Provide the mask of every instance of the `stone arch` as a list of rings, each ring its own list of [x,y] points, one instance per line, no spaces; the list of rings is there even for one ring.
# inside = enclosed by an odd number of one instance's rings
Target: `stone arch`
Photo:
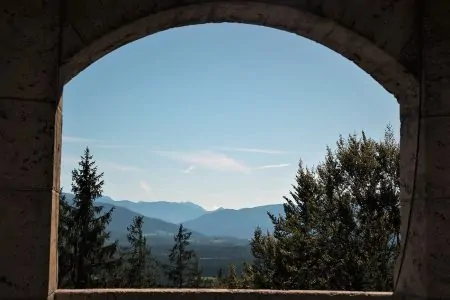
[[[415,0],[357,0],[335,1],[311,0],[243,0],[239,1],[213,0],[167,0],[160,4],[145,0],[119,0],[115,1],[89,0],[67,1],[65,9],[64,27],[62,37],[62,52],[60,64],[60,82],[65,84],[86,68],[109,53],[129,43],[162,31],[184,26],[227,22],[265,26],[289,32],[312,40],[338,53],[357,65],[397,98],[403,115],[408,115],[407,122],[402,122],[401,173],[401,185],[409,188],[415,176],[415,158],[417,133],[416,118],[409,115],[418,107],[420,73],[418,46],[417,7]],[[402,234],[409,230],[406,226],[411,194],[404,188],[401,194],[402,210]],[[408,280],[408,271],[405,279],[400,277],[399,281]]]
[[[90,29],[99,35],[86,38],[76,29],[77,25],[69,24],[63,37],[63,58],[61,68],[62,83],[66,83],[80,72],[97,60],[118,48],[131,42],[158,32],[173,28],[190,25],[210,23],[231,22],[265,26],[282,30],[302,36],[325,46],[342,55],[356,64],[370,75],[400,101],[409,103],[414,102],[417,96],[418,84],[414,75],[391,54],[379,47],[377,43],[355,31],[347,28],[331,18],[327,18],[313,12],[313,7],[298,8],[287,4],[279,4],[287,1],[265,1],[266,3],[251,1],[236,2],[214,1],[207,2],[199,0],[191,1],[189,5],[183,5],[183,1],[167,9],[144,9],[148,14],[138,14],[126,21],[117,16],[123,13],[118,7],[108,10],[105,16],[96,15],[94,20],[90,20],[92,27],[84,27],[85,32]],[[357,16],[353,16],[353,23],[357,21]],[[376,36],[378,32],[372,32],[371,35]],[[115,23],[107,20],[120,20]],[[131,3],[128,7],[132,7],[136,3]],[[102,28],[103,24],[108,24],[106,28]],[[103,29],[96,30],[96,25]],[[145,2],[137,0],[132,2]],[[126,4],[122,4],[126,9]]]
[[[145,0],[119,0],[115,1],[95,0],[70,0],[62,9],[65,13],[62,19],[64,27],[62,33],[62,51],[60,63],[60,83],[65,84],[86,68],[109,53],[129,43],[162,31],[184,26],[227,22],[265,26],[289,32],[312,40],[338,53],[357,65],[397,98],[400,105],[401,114],[407,115],[407,122],[402,121],[401,136],[401,185],[409,188],[415,176],[414,156],[417,149],[416,144],[417,137],[416,116],[411,116],[411,112],[417,109],[420,88],[419,84],[420,72],[418,46],[417,9],[416,0],[351,0],[339,1],[305,0],[167,0],[162,3]],[[402,234],[409,230],[406,226],[411,194],[404,188],[401,194],[402,210]],[[407,280],[409,269],[404,276],[399,281]]]

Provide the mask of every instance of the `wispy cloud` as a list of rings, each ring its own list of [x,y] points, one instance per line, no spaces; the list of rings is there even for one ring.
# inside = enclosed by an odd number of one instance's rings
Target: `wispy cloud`
[[[190,152],[168,151],[153,151],[160,155],[164,156],[173,160],[183,162],[197,167],[202,168],[219,171],[230,172],[248,173],[252,170],[248,166],[243,163],[236,160],[224,154],[208,151]]]
[[[142,179],[139,183],[140,188],[146,192],[148,194],[152,194],[153,190],[151,186],[147,181],[143,180]]]
[[[99,166],[103,166],[109,168],[124,172],[135,172],[142,171],[144,170],[140,168],[135,166],[129,165],[125,165],[112,162],[98,162]]]
[[[92,146],[96,148],[107,149],[133,149],[142,148],[142,146],[130,145],[125,145],[127,144],[122,145],[118,144],[95,144]]]
[[[144,171],[144,169],[131,165],[129,165],[121,164],[109,161],[99,160],[98,161],[94,158],[95,161],[100,170],[109,169],[110,169],[123,172],[137,172]],[[67,155],[63,155],[62,159],[62,163],[65,167],[70,168],[74,168],[78,166],[78,162],[81,160],[81,156]]]
[[[281,168],[290,166],[290,164],[289,164],[283,163],[285,164],[281,164],[267,165],[261,166],[256,168],[256,170],[270,169],[275,168]]]
[[[64,143],[81,144],[87,145],[93,148],[106,149],[132,149],[141,148],[142,146],[133,145],[125,144],[110,144],[107,142],[100,140],[88,138],[80,137],[69,136],[63,135],[62,139]]]
[[[270,154],[275,155],[288,154],[288,152],[280,150],[267,149],[253,148],[236,148],[224,147],[218,148],[223,151],[238,152],[258,153],[263,154]]]
[[[196,167],[197,166],[191,165],[193,166],[190,166],[187,168],[183,170],[183,173],[187,174],[193,171]]]
[[[93,139],[79,137],[69,136],[63,135],[62,140],[67,143],[96,143],[101,142],[101,141]]]

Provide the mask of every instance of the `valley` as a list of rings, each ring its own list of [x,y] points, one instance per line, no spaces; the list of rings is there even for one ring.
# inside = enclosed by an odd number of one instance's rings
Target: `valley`
[[[277,215],[283,212],[283,204],[278,204],[239,209],[220,209],[213,211],[209,211],[191,202],[169,202],[165,201],[149,202],[134,202],[126,200],[116,201],[109,197],[104,196],[96,199],[96,205],[103,206],[103,212],[114,208],[111,222],[108,227],[111,234],[110,240],[118,240],[120,246],[127,245],[127,228],[136,216],[143,216],[143,231],[146,237],[153,256],[163,263],[166,262],[168,253],[173,243],[173,236],[181,223],[192,233],[191,248],[199,255],[199,263],[205,277],[216,276],[219,269],[227,270],[229,264],[234,264],[238,272],[241,272],[243,263],[252,260],[249,244],[255,228],[260,225],[264,232],[272,230],[270,219],[267,215],[267,211]],[[73,199],[73,194],[65,193],[66,199],[70,201]]]

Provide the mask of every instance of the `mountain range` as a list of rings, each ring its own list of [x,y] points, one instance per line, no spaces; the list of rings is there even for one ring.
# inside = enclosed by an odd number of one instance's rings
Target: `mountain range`
[[[134,202],[126,200],[116,201],[109,197],[103,196],[96,200],[97,204],[103,206],[106,210],[115,207],[108,229],[111,233],[111,237],[125,242],[127,229],[134,217],[140,215],[144,216],[143,231],[152,240],[152,244],[163,244],[172,243],[174,234],[181,223],[192,232],[192,242],[203,244],[245,244],[251,238],[256,227],[261,227],[263,231],[272,231],[272,224],[266,212],[270,212],[276,215],[283,213],[283,204],[278,204],[239,209],[227,209],[221,208],[214,211],[208,211],[202,207],[192,202],[169,202],[165,201],[147,202]],[[65,194],[68,200],[74,199],[72,194]]]
[[[272,224],[267,212],[270,212],[276,215],[283,214],[283,205],[279,204],[275,204],[273,205],[269,205],[233,210],[235,209],[221,209],[208,213],[189,221],[184,222],[184,226],[193,230],[209,236],[231,236],[243,239],[250,239],[253,235],[255,229],[258,225],[264,232],[268,230],[272,232]]]
[[[127,200],[120,200],[116,201],[109,197],[104,196],[98,199],[99,202],[111,204],[111,205],[123,207],[135,212],[151,218],[157,218],[172,223],[179,224],[199,217],[207,213],[207,210],[200,206],[191,202],[170,202],[164,201],[146,202],[144,201],[134,202]]]

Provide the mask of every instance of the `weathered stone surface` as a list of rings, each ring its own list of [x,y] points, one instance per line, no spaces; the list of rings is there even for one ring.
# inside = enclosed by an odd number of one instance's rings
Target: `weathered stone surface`
[[[0,99],[0,239],[2,247],[0,258],[0,299],[44,299],[57,288],[57,233],[61,144],[61,104],[48,102],[5,99]]]
[[[448,232],[448,227],[450,212],[450,198],[417,198],[414,202],[411,216],[411,220],[403,265],[401,274],[396,292],[399,294],[409,296],[419,296],[428,299],[448,299],[450,294],[450,286],[448,283],[450,280],[450,255],[448,249],[450,246],[450,235]]]
[[[446,198],[450,199],[450,176],[447,175],[450,173],[450,113],[448,117],[430,118],[423,118],[420,125],[421,127],[421,148],[418,150],[422,153],[419,156],[424,162],[418,172],[419,182],[424,190],[422,194],[419,191],[419,195],[424,194],[426,198]]]
[[[59,194],[53,190],[40,191],[1,190],[0,201],[0,239],[2,247],[0,258],[0,299],[45,299],[47,295],[56,289],[56,247],[57,219],[51,217],[56,215]]]
[[[9,1],[1,1],[0,8],[0,79],[0,99],[14,98],[49,101],[54,101],[55,92],[58,85],[57,77],[60,52],[60,14],[59,0],[37,1],[19,0]]]
[[[60,153],[61,149],[62,119],[62,101],[57,102],[26,101],[11,99],[0,99],[0,143],[1,147],[0,164],[0,190],[12,189],[19,190],[50,190],[55,187],[58,189],[59,185],[60,162],[55,157],[55,153]]]
[[[1,243],[0,264],[0,299],[44,299],[56,289],[57,269],[56,257],[57,235],[57,217],[60,165],[61,131],[61,104],[59,100],[62,86],[59,80],[59,63],[61,50],[60,13],[60,0],[35,1],[17,0],[0,3],[0,182],[0,239]]]
[[[422,47],[423,53],[423,66],[422,70],[424,77],[425,98],[423,105],[423,115],[448,116],[450,112],[450,19],[448,18],[450,11],[450,2],[446,1],[425,1],[423,9],[424,10],[423,31],[423,43]]]
[[[147,1],[135,0],[121,1],[79,0],[68,3],[66,7],[67,13],[67,20],[79,34],[86,45],[107,33],[134,22],[139,19],[158,13],[195,5],[199,10],[204,3],[233,5],[237,3],[246,3],[247,8],[243,9],[248,15],[252,14],[252,3],[259,4],[276,5],[284,7],[290,7],[323,17],[343,26],[372,41],[379,47],[386,50],[392,57],[397,58],[414,33],[414,23],[417,10],[416,1],[412,0],[354,0],[338,1],[310,0],[268,0],[246,1],[200,0],[188,0]],[[214,21],[209,17],[205,16],[198,21]],[[245,21],[245,19],[234,18],[234,21]],[[208,12],[214,16],[217,10]],[[97,15],[98,10],[103,12],[101,16]],[[264,20],[265,16],[261,15],[260,22]],[[221,7],[213,5],[212,7]]]
[[[429,198],[427,202],[426,213],[430,218],[427,224],[427,235],[426,243],[428,251],[427,262],[428,286],[429,292],[428,297],[441,298],[449,298],[450,292],[450,254],[448,250],[450,247],[450,236],[449,232],[450,216],[450,198]]]
[[[406,239],[404,251],[403,263],[396,292],[403,295],[445,299],[450,298],[450,223],[448,219],[450,215],[450,73],[450,20],[446,17],[450,11],[450,3],[446,1],[424,1],[421,8],[423,16],[421,31],[421,55],[422,89],[420,95],[420,107],[401,107],[406,136],[402,136],[402,151],[405,155],[402,159],[401,171],[406,173],[402,180],[404,184],[402,192],[402,236]],[[413,176],[411,176],[415,160],[412,156],[417,152],[417,140],[419,143],[415,190],[413,194]],[[416,136],[420,131],[420,137],[418,141]]]
[[[219,290],[171,289],[106,289],[104,290],[58,290],[55,295],[55,300],[119,300],[137,300],[142,299],[165,300],[207,300],[211,299],[220,300],[230,300],[234,299],[245,300],[323,300],[329,299],[336,300],[392,300],[397,299],[392,293],[374,292],[356,292],[334,291],[297,291],[241,290]]]
[[[429,118],[422,118],[420,125],[421,136],[419,142],[417,138],[418,128],[418,112],[403,118],[401,130],[401,149],[402,191],[407,199],[412,196],[415,165],[416,153],[419,149],[419,159],[417,167],[417,178],[414,194],[416,198],[441,198],[450,197],[450,176],[445,175],[450,172],[450,133],[450,117]],[[420,143],[417,149],[418,143]]]
[[[415,75],[398,60],[405,44],[410,41],[413,34],[414,1],[409,0],[385,1],[350,0],[344,1],[297,1],[289,0],[277,1],[271,0],[247,2],[239,1],[216,1],[192,0],[187,2],[179,0],[162,1],[150,1],[128,0],[115,2],[105,1],[90,1],[88,6],[85,1],[69,1],[66,6],[67,16],[65,34],[74,38],[66,38],[64,44],[62,73],[64,81],[69,80],[93,62],[112,51],[116,48],[140,38],[167,29],[187,25],[220,22],[240,22],[277,28],[301,35],[318,42],[336,51],[354,62],[370,74],[389,91],[401,99],[412,90],[417,90],[417,81]],[[410,57],[411,62],[416,57]]]
[[[374,294],[322,292],[224,292],[111,290],[107,291],[60,291],[53,295],[56,285],[56,240],[61,147],[62,101],[58,101],[64,83],[97,60],[120,46],[156,32],[180,26],[213,22],[238,22],[272,27],[295,33],[318,42],[350,59],[372,76],[399,100],[401,115],[401,187],[402,237],[406,238],[400,275],[395,293],[398,297],[450,299],[450,231],[448,218],[450,214],[450,60],[450,2],[442,0],[431,1],[401,0],[266,0],[244,1],[204,0],[89,0],[47,1],[4,0],[0,6],[0,120],[0,240],[4,241],[0,258],[0,299],[45,299],[49,294],[59,299],[132,299],[217,298],[262,299],[289,298],[314,299],[330,297],[334,299],[391,298],[392,294]]]

